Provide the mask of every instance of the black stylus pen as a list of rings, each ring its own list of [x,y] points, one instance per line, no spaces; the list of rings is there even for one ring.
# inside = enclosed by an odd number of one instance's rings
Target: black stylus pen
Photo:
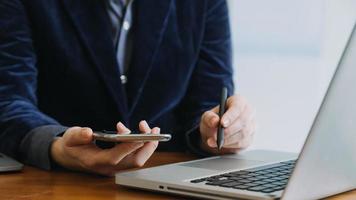
[[[221,121],[222,117],[225,112],[226,108],[226,103],[228,94],[227,93],[227,88],[225,87],[223,87],[221,93],[220,105],[219,110],[219,117],[220,119],[218,127],[217,136],[217,145],[219,150],[221,149],[224,143],[224,128],[222,126]]]

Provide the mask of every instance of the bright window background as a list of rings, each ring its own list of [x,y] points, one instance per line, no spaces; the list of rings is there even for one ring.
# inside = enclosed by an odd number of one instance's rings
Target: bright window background
[[[322,100],[324,94],[340,57],[356,18],[356,0],[270,0],[266,1],[260,0],[229,0],[233,42],[235,76],[237,91],[247,97],[256,108],[257,112],[258,128],[252,148],[280,150],[298,152],[301,148]]]

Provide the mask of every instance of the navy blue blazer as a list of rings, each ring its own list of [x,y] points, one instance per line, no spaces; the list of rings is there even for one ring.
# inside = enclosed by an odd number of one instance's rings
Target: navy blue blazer
[[[122,85],[111,34],[110,23],[103,0],[0,0],[0,151],[17,158],[21,158],[18,148],[23,138],[34,128],[46,125],[85,126],[98,130],[113,130],[119,120],[135,131],[139,121],[145,119],[152,126],[161,126],[161,132],[173,134],[173,141],[160,144],[161,149],[178,151],[187,149],[187,133],[198,125],[202,113],[218,104],[222,85],[227,86],[231,95],[233,91],[230,30],[226,0],[136,0],[135,10],[132,60],[129,69],[127,86]]]

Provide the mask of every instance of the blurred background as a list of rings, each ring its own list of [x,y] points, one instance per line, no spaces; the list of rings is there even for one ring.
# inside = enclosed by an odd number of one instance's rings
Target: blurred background
[[[230,10],[233,44],[236,91],[244,95],[257,109],[258,128],[252,148],[280,150],[294,152],[299,152],[307,135],[346,43],[354,23],[356,22],[356,0],[271,0],[267,1],[257,0],[228,0]]]

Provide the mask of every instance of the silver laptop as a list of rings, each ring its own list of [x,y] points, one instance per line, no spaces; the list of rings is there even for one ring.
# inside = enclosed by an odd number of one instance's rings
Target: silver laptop
[[[120,185],[142,189],[209,199],[282,199],[292,200],[317,199],[350,190],[356,189],[356,32],[354,27],[348,42],[330,85],[301,152],[299,156],[295,154],[261,150],[251,151],[236,155],[221,156],[192,161],[166,165],[116,174],[116,183]]]
[[[0,154],[0,172],[4,172],[17,171],[21,170],[23,167],[24,166],[20,163],[9,157],[1,153]]]

